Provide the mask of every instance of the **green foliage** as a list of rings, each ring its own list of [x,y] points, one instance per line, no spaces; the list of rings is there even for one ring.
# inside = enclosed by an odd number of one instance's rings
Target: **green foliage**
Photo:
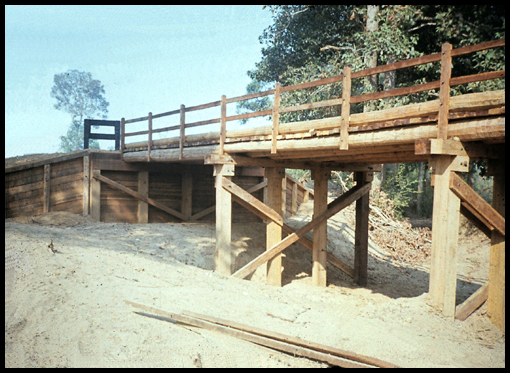
[[[54,79],[54,85],[51,91],[51,96],[58,101],[54,106],[56,110],[61,110],[71,115],[71,124],[66,136],[61,136],[61,150],[68,152],[84,148],[84,135],[83,119],[91,119],[95,116],[99,116],[103,119],[107,118],[108,109],[109,104],[103,96],[105,92],[103,86],[99,80],[92,79],[91,73],[74,70],[70,70],[61,74],[55,74]],[[99,148],[99,142],[91,140],[89,148]]]

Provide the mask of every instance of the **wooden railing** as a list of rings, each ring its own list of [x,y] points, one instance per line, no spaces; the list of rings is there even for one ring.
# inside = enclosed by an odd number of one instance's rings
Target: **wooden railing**
[[[454,49],[447,43],[443,45],[442,52],[354,72],[346,65],[341,75],[289,86],[281,86],[277,82],[274,89],[230,98],[223,95],[220,100],[200,105],[189,107],[182,105],[179,109],[154,115],[150,112],[148,116],[126,120],[121,118],[121,152],[126,150],[125,137],[147,134],[148,161],[153,147],[153,134],[174,130],[180,130],[179,140],[180,158],[182,160],[186,137],[186,129],[201,126],[220,123],[219,134],[212,137],[219,141],[219,153],[223,154],[224,145],[228,138],[239,138],[247,134],[270,135],[272,142],[271,153],[277,153],[277,139],[280,134],[310,131],[309,121],[299,122],[292,122],[292,126],[280,126],[279,114],[341,105],[341,116],[320,129],[338,128],[338,119],[340,119],[339,140],[339,149],[348,149],[348,141],[349,127],[358,126],[372,122],[381,121],[381,119],[369,119],[376,116],[370,113],[350,114],[350,105],[363,102],[411,94],[435,89],[439,89],[439,108],[435,111],[438,115],[438,138],[446,138],[450,100],[450,87],[475,82],[502,78],[506,77],[504,70],[451,78],[452,65],[450,60],[454,57],[498,47],[505,46],[505,38],[475,45]],[[377,92],[351,96],[351,80],[434,62],[441,62],[441,76],[440,80],[423,84]],[[342,82],[342,97],[321,101],[284,107],[280,107],[280,97],[282,93],[315,87]],[[226,116],[226,104],[274,95],[272,110],[265,110],[230,116]],[[226,122],[258,117],[272,115],[272,126],[253,131],[239,130],[226,132]],[[186,124],[186,113],[216,107],[221,106],[220,117]],[[152,124],[153,119],[180,114],[180,124],[163,128],[153,129]],[[148,130],[126,133],[126,124],[148,121]],[[385,122],[402,118],[402,114],[394,113],[384,117]]]

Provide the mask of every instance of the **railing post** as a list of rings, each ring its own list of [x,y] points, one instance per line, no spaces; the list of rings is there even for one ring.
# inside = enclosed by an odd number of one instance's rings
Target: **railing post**
[[[450,103],[450,85],[452,61],[451,53],[452,49],[452,44],[446,43],[442,45],[441,65],[440,98],[439,96],[440,103],[438,119],[438,139],[447,139],[448,116]]]
[[[276,83],[275,86],[274,100],[273,104],[272,115],[272,120],[273,124],[272,129],[272,142],[271,153],[276,155],[277,149],[277,138],[279,131],[279,117],[280,95],[280,83]]]
[[[179,159],[183,159],[183,150],[185,138],[185,105],[181,104],[180,109],[180,132],[179,147],[180,151],[179,155]]]
[[[149,112],[148,115],[148,153],[147,162],[150,162],[151,157],[152,139],[152,112]]]
[[[348,132],[350,112],[351,83],[351,66],[345,66],[343,70],[342,102],[341,116],[340,141],[339,148],[343,150],[348,149]]]
[[[121,129],[120,140],[120,146],[122,160],[124,158],[125,142],[125,118],[121,118],[121,126],[120,131]]]
[[[226,96],[222,94],[221,99],[221,117],[220,121],[221,125],[220,134],[220,155],[224,155],[224,146],[226,138]]]

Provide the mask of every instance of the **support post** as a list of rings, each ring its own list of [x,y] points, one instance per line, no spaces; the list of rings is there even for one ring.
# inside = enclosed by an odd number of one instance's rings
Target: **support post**
[[[340,143],[339,147],[342,151],[348,149],[348,133],[350,113],[350,107],[351,85],[351,66],[345,66],[343,72],[342,102],[341,116],[340,139]]]
[[[148,198],[149,194],[149,172],[138,172],[138,193],[147,198]],[[137,222],[140,224],[148,224],[148,215],[149,207],[148,203],[138,199],[138,203]]]
[[[452,61],[451,53],[452,49],[452,45],[448,43],[442,44],[441,65],[440,98],[439,97],[440,104],[438,116],[438,139],[446,140],[448,131],[448,117],[450,102],[450,85]]]
[[[85,216],[89,215],[90,187],[90,156],[84,156],[83,159],[83,216]]]
[[[234,165],[230,164],[215,164],[214,167],[215,185],[216,191],[216,245],[215,270],[224,275],[230,275],[232,272],[231,265],[232,261],[231,256],[231,215],[232,211],[231,194],[222,187],[222,182],[224,178],[230,181],[232,176],[234,176]]]
[[[227,105],[226,99],[226,95],[222,95],[221,98],[221,107],[220,128],[220,146],[219,153],[220,155],[224,155],[224,147],[226,139],[226,103]]]
[[[101,198],[100,200],[101,192],[101,182],[93,176],[100,176],[100,170],[92,170],[92,175],[93,177],[91,181],[91,191],[90,195],[91,199],[90,207],[91,217],[95,220],[99,222],[100,220],[100,207]]]
[[[182,174],[182,199],[181,212],[186,218],[188,221],[192,215],[192,175],[189,171]]]
[[[355,243],[354,266],[354,281],[361,286],[366,286],[368,278],[368,239],[369,217],[369,193],[366,193],[357,200],[355,209],[356,213],[355,232]],[[355,181],[362,186],[373,181],[373,172],[355,172]]]
[[[265,176],[267,179],[267,205],[271,208],[283,218],[283,213],[282,194],[284,190],[283,186],[285,178],[285,169],[280,167],[265,168]],[[267,285],[282,286],[282,254],[280,253],[267,262]],[[268,221],[266,228],[266,251],[282,240],[282,227],[273,221]]]
[[[505,332],[505,238],[498,230],[493,230],[491,236],[490,262],[489,275],[489,284],[487,309],[493,323],[503,332]],[[493,176],[493,194],[492,205],[498,213],[505,217],[505,164],[504,160],[489,160],[489,174]]]
[[[430,163],[433,169],[434,181],[431,261],[429,289],[429,295],[432,301],[441,309],[444,316],[454,319],[456,306],[457,262],[457,255],[460,208],[460,201],[454,193],[449,189],[450,175],[458,157],[447,155],[436,155],[431,157]]]
[[[321,286],[325,287],[327,284],[327,274],[326,270],[327,256],[327,218],[316,227],[313,230],[313,243],[312,258],[313,262],[312,269],[312,284],[316,286]],[[331,172],[322,168],[316,168],[312,170],[312,178],[314,181],[314,208],[313,219],[324,213],[327,209],[328,205],[328,182]]]
[[[179,155],[179,159],[183,159],[183,150],[185,139],[185,105],[181,104],[180,109],[180,130],[179,147],[179,151],[180,151]]]
[[[147,162],[150,162],[151,158],[152,140],[152,112],[149,112],[148,115],[148,147],[147,158]]]
[[[275,88],[274,99],[272,111],[272,139],[271,154],[276,154],[277,150],[277,137],[279,133],[279,121],[280,99],[280,83],[276,83]]]
[[[43,178],[44,193],[43,198],[44,196],[43,205],[43,213],[45,213],[49,212],[50,208],[50,180],[51,166],[51,164],[44,165],[44,180]]]

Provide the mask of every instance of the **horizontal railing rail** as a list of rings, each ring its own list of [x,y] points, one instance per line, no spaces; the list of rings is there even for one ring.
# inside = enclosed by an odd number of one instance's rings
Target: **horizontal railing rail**
[[[226,131],[226,122],[272,115],[273,121],[270,132],[264,130],[258,131],[266,136],[270,133],[273,144],[272,153],[277,153],[277,139],[280,134],[279,114],[337,106],[341,106],[341,116],[337,117],[340,136],[339,143],[340,149],[348,149],[348,129],[362,124],[351,119],[349,104],[353,104],[440,89],[440,105],[436,112],[441,123],[438,127],[438,137],[445,136],[449,110],[450,87],[470,83],[505,78],[505,70],[495,71],[451,78],[452,67],[451,58],[499,47],[505,46],[505,38],[479,44],[453,49],[450,44],[444,44],[442,52],[410,59],[354,72],[350,71],[350,67],[344,67],[342,74],[322,79],[286,86],[280,86],[278,82],[274,89],[228,98],[222,96],[221,100],[199,105],[187,107],[183,105],[179,109],[157,114],[150,113],[146,116],[127,120],[122,117],[121,124],[121,150],[123,154],[126,149],[125,138],[133,136],[147,135],[148,162],[153,145],[152,134],[180,130],[179,138],[180,158],[183,159],[183,151],[186,141],[186,129],[213,124],[220,123],[218,134],[212,137],[219,140],[220,148],[219,153],[223,155],[223,146],[226,140],[235,138],[243,134],[243,130]],[[441,66],[441,76],[440,80],[412,86],[391,89],[378,92],[365,93],[351,96],[351,83],[353,79],[364,78],[368,76],[436,62],[440,62]],[[280,97],[282,93],[317,87],[340,82],[342,86],[342,97],[288,106],[280,106]],[[225,105],[273,95],[273,107],[269,109],[227,116]],[[215,118],[186,123],[186,113],[211,108],[221,106],[219,117]],[[153,129],[151,124],[154,119],[170,116],[180,114],[180,124]],[[145,121],[149,122],[147,130],[131,132],[126,132],[126,124],[130,124]],[[293,122],[303,133],[311,130],[303,126],[304,122]],[[281,126],[284,133],[293,133],[286,122]],[[188,135],[190,139],[198,138],[198,135]],[[203,137],[212,138],[203,133]],[[256,130],[249,133],[257,133]]]

